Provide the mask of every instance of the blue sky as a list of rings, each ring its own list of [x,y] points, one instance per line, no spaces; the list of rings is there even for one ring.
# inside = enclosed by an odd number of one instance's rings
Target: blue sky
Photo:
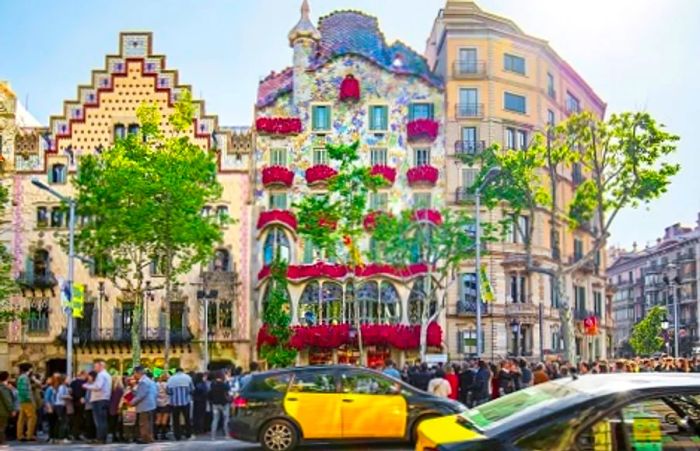
[[[292,62],[286,34],[298,19],[301,0],[91,0],[0,0],[0,79],[7,79],[40,122],[47,123],[50,115],[60,113],[64,99],[74,99],[78,85],[89,82],[91,69],[103,67],[105,54],[117,52],[119,30],[149,30],[154,32],[154,50],[167,55],[168,67],[178,69],[182,81],[193,86],[195,96],[205,98],[208,111],[219,115],[222,125],[250,125],[257,81],[271,70],[279,70]],[[610,242],[628,246],[635,240],[641,245],[652,241],[674,222],[694,223],[700,208],[700,125],[700,96],[696,79],[700,73],[700,0],[484,0],[477,2],[482,9],[511,18],[527,33],[546,39],[579,72],[608,103],[608,112],[643,109],[648,111],[681,137],[677,159],[683,166],[668,194],[648,207],[622,213],[618,219]],[[336,9],[358,9],[377,16],[388,40],[400,39],[422,52],[431,24],[445,0],[310,0],[313,20]]]

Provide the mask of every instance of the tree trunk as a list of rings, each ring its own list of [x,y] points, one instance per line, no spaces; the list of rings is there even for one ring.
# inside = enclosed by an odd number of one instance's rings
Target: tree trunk
[[[166,252],[165,278],[165,282],[164,286],[165,290],[164,300],[165,306],[165,315],[163,328],[164,330],[164,369],[167,374],[169,367],[169,359],[171,342],[170,325],[170,311],[171,289],[172,285],[171,282],[173,261],[172,252],[169,248]],[[207,317],[204,321],[208,321]]]
[[[143,316],[143,311],[144,305],[142,293],[139,291],[135,297],[134,317],[132,318],[131,331],[132,359],[132,368],[134,368],[140,364],[141,358],[141,346],[140,342],[141,334],[141,320]]]
[[[426,277],[427,278],[424,290],[426,294],[423,299],[423,305],[420,329],[420,354],[421,362],[425,362],[425,357],[427,353],[427,329],[432,317],[429,314],[430,306],[433,295],[432,290],[432,273],[430,268]],[[440,313],[436,305],[436,314]]]
[[[576,358],[575,339],[575,330],[573,310],[565,290],[564,276],[561,272],[557,272],[552,278],[556,288],[555,291],[558,297],[558,307],[560,319],[560,329],[564,342],[564,360],[574,364]]]

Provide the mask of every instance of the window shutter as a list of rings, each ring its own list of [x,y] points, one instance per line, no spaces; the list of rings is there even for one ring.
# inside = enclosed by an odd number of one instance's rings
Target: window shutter
[[[465,353],[464,342],[464,332],[462,331],[457,331],[457,345],[458,351],[461,355]]]
[[[428,106],[429,116],[429,118],[433,119],[434,117],[434,104],[430,103]]]
[[[415,105],[411,104],[409,106],[409,121],[410,121],[414,120],[415,114]]]
[[[114,323],[113,330],[114,334],[113,338],[120,338],[122,333],[122,312],[120,308],[115,308],[113,312],[113,325]]]
[[[34,261],[31,257],[27,257],[25,261],[25,274],[27,279],[30,280],[34,277]]]

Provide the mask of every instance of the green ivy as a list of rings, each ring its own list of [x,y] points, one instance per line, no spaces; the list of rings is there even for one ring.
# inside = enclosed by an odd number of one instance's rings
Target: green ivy
[[[288,284],[287,277],[287,264],[277,255],[270,268],[271,272],[268,282],[268,295],[263,313],[263,319],[269,334],[276,338],[276,345],[263,345],[260,351],[261,355],[267,362],[270,367],[279,368],[291,366],[295,361],[297,352],[288,345],[292,332],[290,328],[291,320],[289,298],[287,288]]]

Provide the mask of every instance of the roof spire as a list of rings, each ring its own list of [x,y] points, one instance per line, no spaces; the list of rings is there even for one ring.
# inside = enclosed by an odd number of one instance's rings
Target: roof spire
[[[303,0],[300,11],[301,11],[301,17],[299,21],[289,33],[288,37],[290,42],[290,46],[293,46],[296,40],[305,38],[318,41],[322,38],[319,32],[310,20],[310,9],[308,0]]]

